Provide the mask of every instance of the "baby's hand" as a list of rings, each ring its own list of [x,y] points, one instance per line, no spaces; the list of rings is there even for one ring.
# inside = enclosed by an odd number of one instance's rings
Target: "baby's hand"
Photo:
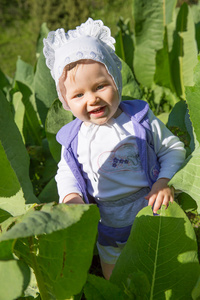
[[[153,208],[153,212],[157,214],[157,210],[162,206],[162,204],[166,205],[166,207],[168,206],[169,202],[173,202],[174,198],[174,189],[175,188],[167,186],[170,179],[166,178],[160,178],[154,183],[151,190],[147,196],[144,198],[147,199],[149,202],[149,206],[150,204]],[[153,206],[154,204],[154,208]]]
[[[84,204],[84,202],[82,198],[79,194],[73,193],[66,195],[63,200],[62,203],[71,204]]]

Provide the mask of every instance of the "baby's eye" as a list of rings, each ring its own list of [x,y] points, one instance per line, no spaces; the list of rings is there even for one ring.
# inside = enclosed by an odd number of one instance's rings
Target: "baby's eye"
[[[76,95],[75,94],[74,98],[81,98],[83,95],[83,93],[80,93]]]
[[[103,89],[105,85],[103,84],[97,86],[97,90]]]

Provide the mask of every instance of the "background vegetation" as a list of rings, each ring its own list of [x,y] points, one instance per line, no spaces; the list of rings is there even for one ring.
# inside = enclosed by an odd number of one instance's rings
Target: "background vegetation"
[[[0,75],[0,265],[0,300],[24,299],[28,300],[85,299],[116,299],[120,300],[133,299],[200,300],[200,266],[198,256],[200,197],[200,130],[199,126],[200,96],[200,20],[199,5],[188,6],[185,1],[167,0],[135,0],[123,2],[119,1],[84,1],[85,7],[80,1],[39,1],[32,2],[26,1],[1,1],[2,50],[2,61]],[[95,19],[102,18],[105,24],[110,26],[116,39],[116,52],[122,60],[123,99],[143,99],[149,102],[151,108],[184,143],[187,151],[187,158],[181,169],[169,183],[182,192],[168,209],[162,208],[158,216],[153,216],[151,207],[144,208],[137,216],[129,239],[116,265],[110,281],[106,281],[91,262],[96,256],[95,244],[99,214],[96,205],[71,205],[57,204],[58,199],[57,190],[54,178],[60,156],[60,146],[55,140],[56,133],[65,124],[73,119],[71,112],[65,111],[57,97],[54,82],[46,65],[42,49],[42,40],[50,30],[59,27],[72,28],[86,20],[88,14]],[[17,59],[17,54],[21,54],[21,59]],[[40,26],[44,20],[47,25]],[[130,16],[130,20],[125,19]]]
[[[0,55],[1,69],[8,75],[13,76],[16,68],[16,61],[19,55],[25,61],[32,64],[36,62],[35,49],[39,31],[42,23],[46,22],[47,26],[50,30],[55,30],[60,27],[62,27],[66,30],[74,28],[82,22],[85,22],[89,16],[96,19],[101,18],[107,25],[111,27],[114,35],[117,30],[117,22],[120,16],[126,18],[131,17],[131,0],[126,0],[126,3],[122,0],[113,1],[109,0],[56,0],[34,0],[36,1],[28,0],[0,0]]]
[[[121,15],[125,19],[130,18],[132,26],[132,0],[84,0],[86,1],[78,0],[23,0],[0,0],[0,58],[1,68],[8,76],[13,76],[16,68],[16,62],[19,55],[24,61],[33,64],[36,62],[35,49],[39,31],[42,23],[46,22],[47,26],[51,31],[61,27],[65,28],[66,30],[74,28],[86,20],[89,16],[95,19],[102,19],[105,24],[110,27],[113,35],[115,35],[117,31],[117,23]],[[192,5],[198,3],[198,0],[179,0],[176,4],[180,6],[184,1]]]

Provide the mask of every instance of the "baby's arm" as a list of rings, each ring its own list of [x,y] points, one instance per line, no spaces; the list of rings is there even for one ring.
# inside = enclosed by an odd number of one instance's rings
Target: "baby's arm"
[[[185,159],[185,152],[184,145],[177,137],[173,135],[159,119],[155,117],[150,109],[148,115],[150,121],[152,132],[153,138],[154,150],[158,158],[160,165],[160,172],[157,181],[153,185],[149,194],[145,197],[153,208],[155,214],[162,204],[168,206],[169,202],[173,202],[174,198],[174,188],[168,186],[168,183],[181,166]]]
[[[75,193],[71,193],[71,194],[66,195],[63,200],[62,202],[68,204],[84,204],[84,202],[82,198],[79,194]]]
[[[166,207],[168,206],[169,202],[173,202],[174,198],[174,188],[168,186],[168,183],[170,179],[166,178],[160,178],[154,183],[150,192],[149,193],[145,198],[146,199],[149,201],[149,206],[150,204],[153,208],[153,212],[156,213],[157,213],[157,211],[163,204],[167,206]]]
[[[77,185],[77,181],[72,173],[72,172],[66,162],[63,155],[64,151],[64,147],[62,147],[61,158],[61,159],[58,165],[58,169],[55,178],[57,185],[58,192],[59,196],[59,203],[78,203],[83,204],[84,202],[81,196],[81,192],[78,183]]]

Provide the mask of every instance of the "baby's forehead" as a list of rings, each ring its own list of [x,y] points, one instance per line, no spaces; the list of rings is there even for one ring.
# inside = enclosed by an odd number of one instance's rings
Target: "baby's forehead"
[[[109,75],[105,66],[105,65],[97,61],[92,60],[88,59],[83,59],[85,60],[80,60],[66,65],[60,78],[61,78],[61,80],[65,81],[68,79],[71,81],[75,81],[76,75],[78,70],[83,70],[87,69],[88,72],[92,72],[94,69],[90,67],[93,67],[95,65],[99,65],[106,75]]]
[[[102,66],[106,69],[105,65],[102,63],[94,60],[88,59],[81,59],[83,60],[79,60],[71,63],[67,65],[66,65],[64,69],[67,71],[71,71],[75,69],[77,70],[78,68],[83,67],[81,68],[93,65],[97,65],[95,64]]]
[[[66,65],[64,69],[61,77],[63,78],[64,82],[68,83],[67,82],[67,79],[69,79],[69,81],[73,81],[74,83],[76,76],[77,70],[84,67],[86,65],[86,61],[79,61],[71,63],[67,65]]]

